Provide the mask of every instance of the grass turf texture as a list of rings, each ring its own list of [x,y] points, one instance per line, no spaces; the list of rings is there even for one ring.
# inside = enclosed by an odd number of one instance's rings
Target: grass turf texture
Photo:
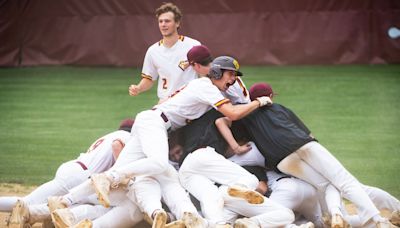
[[[139,81],[139,70],[123,68],[36,67],[38,68],[0,68],[0,182],[10,182],[28,184],[40,184],[53,178],[56,170],[61,163],[75,158],[82,152],[97,138],[117,128],[120,120],[127,117],[134,117],[136,113],[152,107],[156,102],[155,88],[137,97],[130,97],[127,90],[129,85]],[[283,104],[297,113],[323,145],[328,148],[362,183],[380,187],[400,198],[400,109],[400,65],[347,66],[302,66],[280,67],[243,67],[244,80],[248,87],[256,81],[269,81],[278,94],[275,98],[275,102]]]

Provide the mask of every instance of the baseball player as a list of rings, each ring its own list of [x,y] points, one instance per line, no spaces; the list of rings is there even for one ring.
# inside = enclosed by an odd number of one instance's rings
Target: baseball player
[[[268,180],[268,189],[272,192],[269,197],[272,200],[292,210],[298,214],[304,216],[307,220],[312,222],[317,227],[323,227],[322,210],[318,200],[317,190],[309,184],[301,180],[282,173],[278,173],[274,171],[264,171],[264,175],[266,174],[268,178],[260,178]],[[250,148],[249,152],[235,154],[228,159],[241,166],[250,166],[265,167],[265,159],[256,146],[254,142],[249,142]],[[265,190],[262,194],[266,194]]]
[[[277,104],[273,104],[272,106],[255,111],[241,121],[262,153],[267,159],[268,167],[276,167],[281,171],[304,180],[313,185],[321,192],[325,192],[328,186],[332,185],[339,190],[344,197],[354,203],[357,207],[359,214],[362,219],[362,224],[366,224],[370,219],[379,227],[389,227],[391,224],[387,220],[380,216],[378,210],[363,189],[360,184],[341,164],[334,156],[315,140],[309,130],[293,112],[281,105]],[[255,100],[259,95],[273,97],[273,93],[271,87],[265,83],[259,83],[252,86],[250,90],[250,97]],[[342,216],[341,211],[336,211],[333,215],[333,221],[342,220],[334,223],[335,227],[343,227]],[[224,118],[228,127],[231,123],[228,118]],[[227,141],[231,140],[231,137],[226,137]],[[233,142],[228,144],[235,145]]]
[[[187,53],[193,46],[201,44],[200,42],[189,37],[183,36],[178,34],[178,30],[181,26],[182,14],[179,8],[175,5],[171,3],[165,3],[156,10],[156,16],[158,20],[159,29],[163,38],[162,40],[149,47],[145,56],[141,76],[142,78],[138,85],[131,85],[129,88],[129,93],[132,97],[150,89],[153,85],[154,81],[158,80],[157,93],[159,99],[162,100],[166,98],[181,87],[197,77],[194,71],[189,65],[187,59]]]
[[[100,228],[115,228],[132,227],[138,223],[143,219],[143,215],[140,210],[134,202],[136,201],[134,192],[129,191],[128,193],[124,188],[119,188],[109,194],[113,202],[110,208],[106,208],[99,204],[97,200],[92,198],[86,202],[91,204],[80,204],[70,208],[64,208],[56,209],[52,214],[56,227],[58,228],[78,226],[81,220],[87,227]],[[132,202],[127,197],[134,200]],[[133,181],[129,184],[132,185]],[[83,227],[83,224],[79,225]]]
[[[219,224],[225,222],[234,223],[237,216],[242,215],[250,217],[254,220],[253,227],[273,227],[280,226],[295,227],[291,223],[294,217],[291,211],[266,198],[263,198],[264,203],[254,205],[249,203],[244,199],[234,197],[230,197],[227,193],[229,185],[240,183],[244,185],[250,185],[254,189],[258,182],[256,178],[241,167],[227,160],[215,151],[224,152],[226,147],[220,141],[224,141],[218,134],[218,130],[213,127],[214,120],[220,116],[217,112],[210,110],[210,111],[184,128],[183,129],[183,135],[189,135],[188,139],[195,138],[195,140],[188,140],[195,143],[185,143],[185,150],[198,147],[200,148],[191,152],[183,161],[180,171],[181,182],[183,186],[187,188],[191,194],[197,198],[200,202],[203,214],[210,222]],[[246,220],[238,220],[236,226],[249,225]],[[306,224],[302,227],[312,227],[312,224]],[[219,188],[213,183],[223,184]]]
[[[79,158],[63,163],[58,169],[54,179],[40,186],[25,197],[0,197],[0,210],[8,212],[12,210],[10,221],[10,224],[24,224],[30,220],[21,214],[22,211],[28,211],[23,208],[29,205],[33,205],[46,203],[49,196],[65,195],[71,187],[72,188],[87,180],[91,174],[102,172],[110,168],[114,163],[125,144],[130,137],[130,133],[133,123],[133,119],[126,119],[121,122],[118,130],[101,137],[92,144],[85,153],[80,154]],[[49,212],[40,210],[36,213],[34,208],[31,210],[32,214],[49,215]],[[30,216],[32,221],[35,220],[35,216]],[[20,201],[18,205],[16,201]]]

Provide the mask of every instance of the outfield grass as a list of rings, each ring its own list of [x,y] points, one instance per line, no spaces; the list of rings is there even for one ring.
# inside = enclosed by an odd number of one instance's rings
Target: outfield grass
[[[11,182],[27,184],[40,184],[52,178],[58,166],[63,162],[77,157],[82,152],[99,136],[116,129],[120,120],[127,117],[133,117],[140,111],[150,108],[157,101],[154,89],[137,97],[130,97],[127,91],[129,84],[139,81],[137,69],[117,68],[36,67],[38,68],[4,68],[0,70],[0,182]],[[380,187],[400,198],[400,103],[400,65],[378,65],[374,66],[328,66],[274,67],[243,67],[244,79],[248,87],[256,81],[269,81],[278,93],[274,102],[281,103],[295,111],[304,121],[323,145],[325,146],[363,183]]]

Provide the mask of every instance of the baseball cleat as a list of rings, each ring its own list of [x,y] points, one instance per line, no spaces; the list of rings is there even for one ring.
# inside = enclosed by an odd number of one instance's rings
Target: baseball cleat
[[[331,219],[331,228],[344,228],[344,221],[341,215],[337,214],[334,214]]]
[[[234,228],[259,228],[260,226],[254,221],[249,218],[240,218],[242,219],[237,219],[234,224]]]
[[[181,219],[174,221],[169,223],[165,225],[165,228],[185,228],[185,222],[184,224],[183,220],[179,220]]]
[[[215,223],[215,228],[232,228],[232,225],[228,223],[217,223],[216,225]]]
[[[54,224],[56,228],[65,228],[73,226],[76,222],[75,216],[72,213],[68,208],[64,208],[62,209],[58,209],[52,212],[51,216],[53,220],[53,224]]]
[[[237,186],[232,186],[228,188],[228,194],[233,197],[236,197],[244,199],[249,203],[252,204],[262,204],[264,201],[264,196],[261,194],[255,191],[241,187]]]
[[[109,194],[111,183],[111,182],[106,175],[107,174],[102,173],[100,174],[93,174],[91,177],[92,183],[96,192],[98,200],[104,207],[109,208],[110,206]]]
[[[87,219],[85,219],[83,220],[77,224],[73,226],[70,227],[72,228],[92,228],[93,225],[91,220]]]
[[[387,220],[383,221],[381,221],[376,224],[377,228],[396,228],[398,227],[392,224],[392,223]]]
[[[206,227],[206,225],[204,219],[198,215],[196,215],[191,212],[184,212],[182,219],[186,227],[187,228],[202,228]]]
[[[299,226],[297,227],[302,228],[313,228],[316,226],[311,222],[307,222],[309,223],[302,224]]]
[[[400,227],[400,211],[396,210],[398,211],[393,211],[389,219],[389,220],[393,225],[398,226]]]
[[[21,200],[17,200],[17,202],[15,206],[13,207],[10,219],[8,225],[9,228],[24,228],[27,224],[29,220],[30,215],[28,207],[25,202]]]
[[[50,213],[54,212],[55,210],[60,209],[67,208],[67,206],[66,204],[62,202],[62,197],[60,196],[50,196],[52,197],[48,197],[48,205]]]
[[[152,228],[164,228],[166,226],[167,218],[167,213],[163,210],[161,209],[154,212],[154,217],[152,225]]]

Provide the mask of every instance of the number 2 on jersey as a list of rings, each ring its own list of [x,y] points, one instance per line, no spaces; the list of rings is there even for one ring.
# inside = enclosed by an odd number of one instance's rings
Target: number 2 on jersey
[[[167,79],[166,78],[162,78],[162,89],[167,89],[168,88],[167,85]]]

